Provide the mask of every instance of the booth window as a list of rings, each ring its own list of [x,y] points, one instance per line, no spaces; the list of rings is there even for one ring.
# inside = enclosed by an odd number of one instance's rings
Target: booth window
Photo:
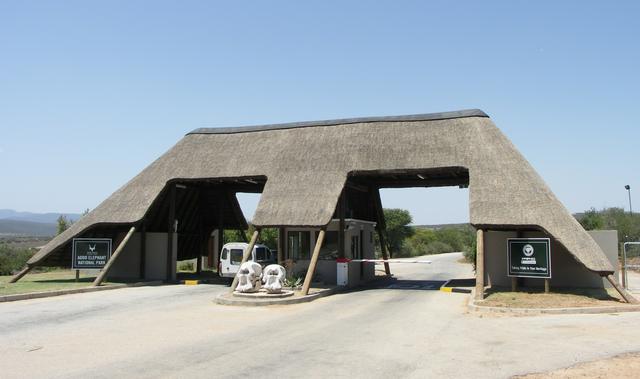
[[[362,259],[360,245],[360,237],[356,235],[357,236],[352,236],[351,241],[351,258],[354,259]]]
[[[320,250],[318,259],[323,260],[334,260],[338,258],[338,231],[326,231],[323,243]],[[317,241],[320,232],[315,232],[316,240]]]
[[[267,261],[271,259],[267,252],[267,249],[263,247],[256,247],[255,250],[255,255],[256,261]]]
[[[287,240],[288,242],[288,250],[289,258],[294,260],[305,259],[310,259],[310,232],[306,231],[289,231]]]

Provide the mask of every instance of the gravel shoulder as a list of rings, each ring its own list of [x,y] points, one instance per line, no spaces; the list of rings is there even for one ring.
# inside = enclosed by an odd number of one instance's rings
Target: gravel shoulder
[[[537,373],[514,377],[520,379],[561,379],[584,378],[604,379],[607,378],[638,378],[640,374],[640,351],[633,353],[622,354],[611,358],[582,363],[566,368],[544,373]]]

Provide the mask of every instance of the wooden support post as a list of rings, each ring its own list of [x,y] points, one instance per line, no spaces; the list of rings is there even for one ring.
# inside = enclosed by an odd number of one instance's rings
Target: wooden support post
[[[520,282],[520,278],[518,277],[513,277],[511,278],[512,284],[512,292],[517,292],[518,290],[518,283]],[[522,230],[518,229],[516,232],[516,238],[523,238],[523,234],[524,235]]]
[[[143,220],[140,232],[140,258],[139,277],[144,281],[146,274],[146,241],[146,225]]]
[[[484,267],[484,231],[481,229],[477,229],[477,240],[476,263],[476,287],[475,300],[484,300],[484,276],[485,272]]]
[[[171,266],[176,264],[173,261],[173,256],[174,234],[176,232],[175,227],[176,198],[176,185],[171,182],[169,192],[169,213],[167,223],[167,238],[167,248],[166,271],[166,281],[168,282],[172,280],[172,272],[174,268]]]
[[[214,254],[215,258],[213,263],[216,269],[217,270],[221,252],[222,252],[222,248],[224,244],[224,225],[223,200],[219,194],[217,203],[218,207],[218,225],[217,244],[216,248],[217,252]]]
[[[93,286],[96,287],[102,283],[106,277],[109,271],[123,250],[130,238],[134,233],[137,227],[131,227],[129,231],[119,245],[99,274],[93,282]]]
[[[203,210],[202,201],[203,196],[202,193],[202,188],[198,188],[197,193],[197,208],[195,211],[197,212],[198,232],[198,250],[196,261],[196,273],[201,274],[202,270],[203,256],[206,249],[206,244],[207,240],[204,225],[202,208]]]
[[[386,224],[384,216],[384,212],[381,201],[379,189],[372,189],[372,195],[376,216],[377,221],[376,228],[378,232],[379,240],[381,246],[381,250],[382,256],[385,261],[389,259],[390,253],[387,249],[387,242],[385,238],[386,228]],[[391,276],[390,267],[389,262],[384,262],[384,266],[386,275]]]
[[[27,265],[10,280],[9,283],[14,283],[18,281],[19,280],[30,271],[33,267],[34,266],[31,266]]]
[[[260,233],[260,229],[256,228],[248,245],[243,254],[243,259],[242,257],[241,265],[248,261],[252,253],[252,251],[258,239]],[[238,284],[238,274],[236,274],[233,280],[230,291],[232,293],[234,292]]]
[[[546,278],[544,280],[544,290],[545,294],[548,294],[550,291],[550,279]]]
[[[279,227],[281,228],[278,228],[278,232],[277,261],[279,265],[282,265],[284,261],[284,249],[286,236],[285,234],[285,230],[283,227]]]
[[[222,252],[222,249],[224,245],[224,229],[220,228],[219,230],[218,228],[218,234],[216,250],[215,254],[214,264],[217,271],[218,264],[220,260],[220,256]]]
[[[339,220],[338,235],[338,258],[345,258],[345,214],[346,210],[345,203],[345,195],[344,189],[339,198],[338,211]]]
[[[391,276],[390,267],[389,262],[385,262],[389,259],[388,254],[386,249],[386,245],[384,235],[381,229],[378,228],[378,233],[379,237],[382,256],[385,261],[384,264],[385,272],[387,276]]]
[[[620,286],[612,275],[607,275],[606,278],[627,303],[634,304],[638,304],[638,300],[636,299],[630,294],[627,291],[620,287]]]
[[[325,230],[321,229],[318,235],[315,245],[314,249],[313,254],[310,261],[302,288],[302,295],[308,295],[309,290],[313,276],[315,272],[320,250],[325,236]]]
[[[80,274],[80,270],[75,270],[75,281],[76,283],[79,282]]]

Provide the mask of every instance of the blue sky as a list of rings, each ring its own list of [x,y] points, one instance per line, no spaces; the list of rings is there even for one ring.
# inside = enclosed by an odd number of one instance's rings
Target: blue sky
[[[275,2],[153,1],[3,1],[0,9],[0,208],[34,211],[78,212],[95,206],[169,148],[187,132],[198,127],[228,126],[348,117],[423,113],[472,108],[482,108],[528,159],[571,212],[608,206],[628,207],[625,183],[636,190],[640,210],[640,128],[635,110],[640,107],[640,21],[640,2],[537,1],[471,2],[382,1],[376,2],[335,1]],[[468,191],[455,188],[384,191],[383,205],[410,209],[419,224],[468,221]],[[242,197],[247,213],[252,213],[256,198]]]

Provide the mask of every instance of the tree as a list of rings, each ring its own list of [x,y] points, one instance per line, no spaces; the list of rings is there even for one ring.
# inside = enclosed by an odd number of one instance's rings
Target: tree
[[[409,225],[413,221],[409,211],[402,209],[384,209],[384,215],[386,223],[386,227],[388,242],[391,248],[391,254],[400,253],[405,239],[413,235],[415,230]]]
[[[57,234],[60,234],[66,230],[71,226],[72,222],[64,215],[60,215],[57,220]]]
[[[585,230],[595,230],[602,229],[604,225],[604,218],[595,208],[591,208],[591,209],[585,212],[582,217],[578,220]]]
[[[405,240],[399,254],[396,254],[396,256],[418,256],[428,254],[429,247],[432,243],[436,241],[436,236],[434,231],[430,229],[414,229],[414,234],[410,237]]]
[[[622,208],[612,207],[598,211],[593,208],[583,214],[578,220],[586,230],[591,230],[606,229],[618,231],[618,237],[620,242],[633,241],[640,241],[640,214],[637,213],[631,214]]]
[[[259,239],[259,243],[264,244],[272,250],[276,250],[278,247],[278,228],[262,228],[260,234]]]
[[[223,235],[223,242],[225,243],[236,242],[240,242],[244,241],[241,230],[235,230],[225,229]]]

